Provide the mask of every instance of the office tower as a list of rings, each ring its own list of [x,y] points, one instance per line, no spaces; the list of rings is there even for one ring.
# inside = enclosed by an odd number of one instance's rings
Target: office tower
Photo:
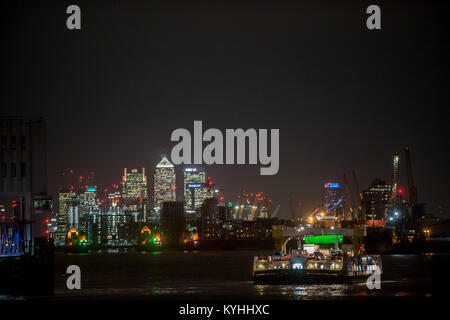
[[[206,177],[205,171],[201,169],[192,167],[184,168],[184,188],[185,208],[188,213],[193,213],[202,206],[204,200],[214,196],[214,191],[211,187],[212,183]]]
[[[81,192],[78,197],[79,201],[79,227],[77,228],[81,234],[87,234],[88,230],[89,216],[96,215],[99,210],[99,201],[97,197],[97,190],[95,186],[89,186],[85,188],[84,192]]]
[[[124,172],[122,181],[123,185],[123,190],[122,192],[124,200],[147,199],[147,177],[145,174],[145,168],[142,168],[142,171],[140,172],[135,168],[130,171],[127,170],[127,168],[124,168]]]
[[[182,242],[185,229],[184,201],[167,201],[162,204],[161,218],[161,222],[162,240],[163,244],[170,246],[174,246],[178,245]]]
[[[8,253],[13,255],[23,253],[24,248],[28,246],[29,241],[37,237],[46,236],[47,227],[44,221],[50,218],[52,207],[51,197],[47,195],[46,166],[46,125],[42,118],[0,118],[0,200],[15,204],[6,208],[11,211],[3,215],[13,222],[8,228],[1,228],[1,233],[16,234],[21,236],[13,238],[20,242],[13,244],[16,249]],[[0,247],[0,251],[6,248]]]
[[[382,180],[377,179],[372,182],[370,187],[362,192],[362,203],[366,210],[366,218],[370,220],[386,220],[387,218],[390,203],[389,202],[391,196],[391,192],[392,186],[388,184]]]
[[[69,202],[76,199],[76,194],[70,190],[66,192],[59,192],[58,199],[58,209],[59,207],[57,218],[57,228],[56,239],[58,244],[63,244],[65,240],[66,234],[70,228],[68,226],[69,221],[68,217],[69,209]]]
[[[113,208],[120,207],[122,202],[122,193],[119,191],[112,191],[114,192],[109,192],[107,196],[108,197],[108,201],[107,205],[109,211],[110,210]]]
[[[225,213],[223,209],[219,209],[218,204],[218,200],[215,198],[209,198],[205,199],[201,207],[201,222],[200,237],[203,239],[219,239],[221,235],[221,227],[225,217]]]
[[[344,213],[344,201],[342,189],[341,185],[338,183],[333,183],[329,182],[324,184],[325,193],[324,200],[325,215],[330,216],[332,215],[338,217],[343,217]]]
[[[79,227],[80,217],[79,211],[80,203],[79,199],[75,198],[74,199],[68,200],[66,204],[67,206],[67,230],[71,230],[69,229],[74,228],[79,231],[80,225]]]
[[[156,167],[154,178],[154,208],[160,212],[162,206],[162,202],[167,201],[176,201],[176,179],[175,170],[173,165],[165,156]]]
[[[124,167],[124,172],[122,180],[122,197],[124,205],[129,212],[135,214],[138,216],[137,220],[145,222],[147,217],[147,177],[145,173],[145,168],[140,172],[135,168],[129,171]]]

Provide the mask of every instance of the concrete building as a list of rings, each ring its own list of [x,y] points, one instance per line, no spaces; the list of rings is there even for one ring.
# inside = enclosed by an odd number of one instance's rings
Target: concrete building
[[[47,194],[46,137],[46,124],[42,118],[0,118],[0,199],[4,202],[11,204],[6,206],[4,217],[8,216],[8,226],[6,226],[6,219],[1,218],[5,228],[0,229],[5,230],[14,227],[21,234],[16,240],[21,242],[17,250],[25,250],[31,241],[37,237],[45,237],[48,231],[45,221],[51,218],[52,203],[51,198]],[[17,229],[18,224],[22,226]]]
[[[161,222],[162,240],[163,244],[170,246],[175,246],[180,244],[185,230],[185,226],[184,203],[183,201],[168,201],[163,203],[161,215]]]

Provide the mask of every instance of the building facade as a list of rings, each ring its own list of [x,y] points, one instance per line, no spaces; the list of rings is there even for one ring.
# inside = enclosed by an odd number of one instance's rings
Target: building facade
[[[162,241],[169,246],[176,246],[180,244],[182,240],[183,235],[185,231],[186,223],[184,212],[184,201],[166,201],[168,202],[163,202],[161,214],[161,221]]]
[[[344,200],[342,186],[341,184],[334,182],[329,182],[324,184],[324,202],[323,206],[326,211],[325,215],[329,216],[344,217]]]
[[[189,213],[193,213],[202,206],[205,199],[209,198],[214,196],[214,191],[208,184],[210,183],[206,176],[205,171],[201,169],[193,167],[189,167],[184,169],[184,188],[185,210]]]
[[[3,216],[0,222],[4,224],[2,230],[13,228],[13,231],[6,231],[5,235],[18,232],[21,244],[17,244],[18,250],[23,250],[25,244],[37,237],[46,237],[47,227],[44,221],[50,218],[52,208],[51,199],[47,194],[46,165],[46,124],[42,118],[0,118],[0,199],[12,205],[7,205],[6,209],[18,214],[8,214],[8,218],[12,217],[6,226]],[[17,228],[20,223],[21,227]]]
[[[162,203],[165,201],[176,201],[176,178],[175,169],[172,163],[165,157],[156,166],[154,177],[154,208],[159,211],[160,211],[162,207]]]
[[[137,168],[130,170],[124,167],[124,172],[122,180],[122,198],[124,206],[129,213],[138,215],[138,219],[145,222],[147,219],[147,203],[148,199],[147,194],[147,177],[145,172],[145,168],[142,168],[140,172]]]
[[[365,208],[366,216],[365,218],[371,220],[387,220],[389,209],[392,186],[388,184],[382,180],[377,179],[372,182],[370,187],[362,192],[362,203]]]
[[[58,197],[58,202],[57,225],[57,231],[56,236],[57,244],[63,244],[65,240],[66,235],[69,229],[68,224],[69,226],[69,205],[71,202],[76,200],[76,196],[75,192],[71,191],[63,192],[59,192]]]

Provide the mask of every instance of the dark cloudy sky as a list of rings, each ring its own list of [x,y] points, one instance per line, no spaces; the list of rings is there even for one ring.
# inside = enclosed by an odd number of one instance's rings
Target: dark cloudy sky
[[[147,167],[150,173],[164,152],[171,154],[170,133],[178,127],[193,131],[193,120],[202,120],[206,128],[280,128],[280,170],[277,176],[259,176],[259,166],[212,166],[206,168],[209,176],[224,188],[227,198],[232,201],[241,190],[266,191],[276,203],[281,203],[281,214],[288,216],[287,197],[303,202],[305,211],[314,208],[321,200],[323,183],[332,180],[342,181],[343,174],[356,170],[362,188],[367,187],[373,178],[391,179],[392,154],[407,145],[411,148],[413,168],[420,201],[427,203],[429,212],[437,215],[440,204],[449,215],[449,196],[448,71],[448,6],[438,1],[419,2],[395,1],[395,5],[377,1],[296,1],[272,4],[268,1],[69,1],[47,2],[1,1],[1,115],[44,116],[48,125],[48,151],[49,191],[55,195],[61,170],[72,169],[81,175],[94,169],[97,183],[101,186],[119,182],[123,167]],[[377,3],[382,8],[382,30],[368,31],[365,26],[367,5]],[[82,31],[68,31],[65,26],[67,5],[79,4],[82,10]],[[401,184],[406,182],[405,164],[401,153]]]

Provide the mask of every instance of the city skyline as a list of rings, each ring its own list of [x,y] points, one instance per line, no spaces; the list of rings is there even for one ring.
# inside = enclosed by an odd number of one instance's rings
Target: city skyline
[[[347,1],[168,1],[154,0],[76,1],[9,1],[0,1],[1,38],[0,185],[0,301],[26,300],[40,304],[58,300],[82,307],[82,301],[114,300],[116,310],[121,300],[152,303],[168,317],[257,316],[264,308],[272,318],[294,310],[319,312],[310,300],[363,302],[364,312],[332,306],[332,317],[364,317],[379,301],[431,301],[448,296],[450,253],[450,159],[448,123],[450,52],[447,29],[449,3],[442,1],[375,2]],[[399,306],[400,318],[411,308]]]
[[[169,192],[164,201],[185,201],[185,209],[191,210],[191,190],[197,190],[197,188],[204,188],[208,189],[205,183],[211,180],[217,181],[214,177],[211,179],[210,174],[205,171],[204,166],[186,165],[173,165],[164,154],[161,158],[157,165],[149,170],[142,168],[143,173],[148,172],[148,177],[161,175],[167,186],[163,186],[164,182],[161,181],[159,189],[164,191],[163,193]],[[356,180],[351,183],[343,181],[347,178],[339,179],[329,179],[325,182],[315,187],[319,200],[314,204],[312,209],[304,205],[303,199],[296,199],[286,198],[286,204],[282,210],[276,209],[277,213],[281,211],[282,215],[277,217],[287,219],[291,219],[291,211],[290,202],[293,201],[299,206],[295,209],[297,217],[304,217],[314,211],[318,206],[328,211],[331,210],[336,214],[337,209],[343,210],[343,206],[355,206],[351,201],[355,201],[357,199],[347,199],[349,193],[354,197],[355,188],[359,188],[358,178],[355,175]],[[392,181],[380,179],[375,176],[368,185],[361,184],[361,199],[364,200],[364,194],[369,194],[374,191],[381,190],[386,201],[385,205],[391,205],[388,200],[391,196],[392,188]],[[148,204],[156,209],[158,208],[157,202],[155,180],[149,180],[146,190],[151,193],[155,189],[153,196],[148,198]],[[409,201],[409,195],[407,183],[396,186],[394,197],[397,196],[405,201]],[[200,194],[196,191],[195,208],[199,208],[204,199],[208,198],[209,196],[218,198],[218,189],[215,192]],[[231,203],[239,202],[241,194],[239,193],[233,198],[227,198],[222,196],[220,200]],[[267,200],[270,200],[271,205],[269,215],[273,212],[280,203],[272,202],[271,195],[266,193]],[[105,189],[105,191],[112,192],[119,188],[119,184],[103,186],[110,189]],[[85,184],[84,187],[97,186],[94,178],[90,177],[90,184]],[[395,168],[398,170],[398,163],[399,155],[396,153],[392,155],[396,162]],[[173,172],[174,178],[170,177],[171,173],[157,171],[168,169]],[[220,195],[227,194],[226,189],[220,188]],[[194,189],[188,188],[188,184],[195,184]],[[385,216],[379,218],[385,220],[388,218],[387,211]],[[58,188],[64,192],[68,186],[63,187]],[[251,192],[256,194],[256,190],[247,190],[249,194]],[[76,186],[70,186],[70,190],[77,189]],[[441,214],[436,216],[442,218],[446,218]],[[425,211],[425,214],[432,215],[429,211]],[[90,170],[91,175],[94,176],[95,172]],[[132,172],[137,172],[137,169],[131,169]],[[175,169],[179,170],[178,174],[175,174]],[[145,175],[145,182],[149,178]],[[73,170],[64,171],[73,173]],[[178,181],[174,185],[172,181]],[[239,192],[245,192],[244,188]],[[122,195],[123,191],[117,191]],[[113,196],[109,192],[108,197]],[[102,199],[101,194],[97,198]],[[367,207],[368,211],[370,207],[368,203]],[[338,191],[338,193],[332,192],[333,190]],[[366,212],[369,216],[371,212]],[[99,189],[104,188],[101,185]],[[73,179],[76,179],[74,174]]]
[[[226,198],[233,198],[243,190],[265,190],[278,203],[287,208],[287,197],[298,199],[311,208],[320,201],[319,186],[331,179],[342,180],[343,175],[355,170],[361,186],[368,186],[375,177],[390,182],[392,155],[409,145],[420,202],[427,203],[430,214],[449,213],[447,183],[450,179],[447,124],[443,107],[449,103],[445,85],[448,68],[448,48],[443,40],[448,37],[438,25],[405,23],[412,17],[419,21],[425,13],[432,22],[438,11],[422,10],[422,3],[404,10],[402,4],[386,4],[385,27],[374,34],[364,29],[365,14],[359,6],[345,6],[325,11],[316,3],[299,3],[284,7],[261,4],[257,15],[246,5],[230,4],[225,11],[219,11],[209,4],[191,4],[184,13],[171,9],[170,4],[139,4],[135,6],[119,2],[113,11],[104,12],[94,5],[85,3],[84,30],[70,33],[56,16],[37,5],[31,4],[35,14],[14,9],[2,17],[5,24],[16,25],[16,31],[4,36],[3,69],[8,76],[2,91],[6,107],[1,112],[6,116],[22,116],[37,115],[45,118],[48,129],[48,172],[49,190],[55,199],[59,173],[69,168],[79,172],[95,169],[99,186],[117,183],[116,172],[129,165],[151,168],[158,163],[161,154],[171,154],[170,133],[177,128],[191,128],[193,120],[201,120],[207,128],[280,128],[280,166],[278,175],[261,177],[258,166],[208,166],[208,172],[224,185]],[[404,160],[400,155],[400,183],[406,184]],[[22,50],[16,50],[15,32],[24,36]],[[55,10],[65,11],[64,4],[55,4]],[[33,22],[41,26],[32,30],[27,27]],[[128,14],[118,15],[119,10],[125,10]],[[431,33],[436,41],[428,40]]]

